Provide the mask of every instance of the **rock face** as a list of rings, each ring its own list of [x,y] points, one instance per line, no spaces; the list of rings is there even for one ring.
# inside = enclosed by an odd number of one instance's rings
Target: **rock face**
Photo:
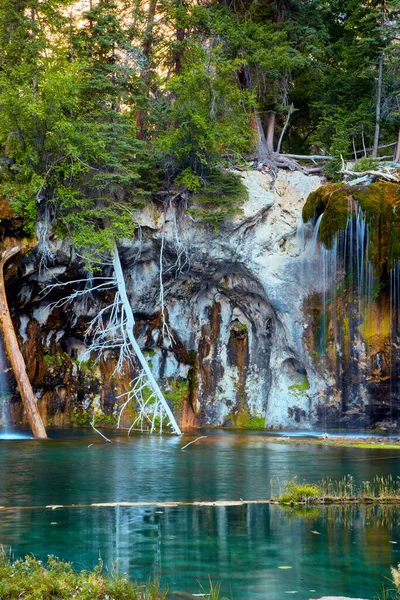
[[[241,214],[228,220],[217,232],[171,206],[164,214],[158,206],[150,206],[136,216],[140,230],[138,239],[120,248],[127,286],[137,322],[136,334],[147,353],[155,375],[159,378],[172,407],[184,426],[214,425],[243,427],[306,428],[318,423],[328,382],[305,343],[309,319],[304,310],[304,300],[321,291],[321,283],[313,267],[312,225],[300,226],[302,208],[309,194],[321,185],[321,178],[281,171],[273,186],[269,174],[254,171],[242,175],[250,194]],[[76,285],[46,289],[52,283],[82,279],[79,260],[67,243],[52,239],[50,245],[55,259],[43,269],[37,250],[20,262],[18,278],[11,278],[7,289],[15,324],[44,420],[50,425],[87,424],[93,411],[105,423],[114,424],[119,395],[127,389],[134,374],[115,375],[116,358],[110,351],[97,363],[93,360],[80,362],[86,347],[85,330],[90,320],[112,296],[92,294],[69,305],[54,305]],[[20,404],[14,394],[11,407],[11,420],[23,421]],[[163,298],[160,297],[160,279],[163,283]]]

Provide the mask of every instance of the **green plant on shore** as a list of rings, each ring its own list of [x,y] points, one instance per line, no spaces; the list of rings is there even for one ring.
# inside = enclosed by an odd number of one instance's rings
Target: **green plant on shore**
[[[121,574],[115,570],[109,574],[104,574],[102,561],[91,571],[85,570],[78,572],[73,569],[72,564],[52,556],[44,563],[31,556],[13,562],[3,550],[0,554],[0,599],[5,600],[13,600],[17,598],[25,600],[66,600],[72,598],[76,600],[147,600],[165,600],[168,591],[156,581],[150,581],[145,584],[140,584],[130,581],[127,576]]]

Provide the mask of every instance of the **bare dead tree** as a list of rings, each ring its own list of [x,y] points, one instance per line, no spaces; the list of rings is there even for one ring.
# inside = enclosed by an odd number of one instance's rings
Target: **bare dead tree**
[[[88,325],[85,339],[90,341],[83,359],[89,358],[94,353],[98,359],[108,350],[118,351],[118,357],[116,372],[121,373],[127,365],[132,367],[139,363],[141,370],[139,376],[131,382],[130,389],[127,393],[119,397],[125,399],[120,410],[118,425],[120,425],[122,413],[129,403],[134,403],[138,408],[139,412],[138,416],[131,425],[131,429],[139,423],[142,429],[145,421],[149,421],[153,432],[158,420],[160,424],[160,434],[162,430],[163,419],[170,426],[174,433],[180,435],[181,431],[171,410],[165,398],[136,339],[134,332],[135,321],[133,311],[128,296],[123,271],[117,246],[115,246],[110,260],[102,262],[102,266],[112,267],[112,275],[102,277],[94,277],[91,286],[82,288],[82,284],[88,282],[87,278],[73,281],[68,283],[80,285],[82,289],[76,289],[68,296],[54,304],[60,306],[75,301],[89,293],[115,290],[114,301],[101,309]],[[46,293],[57,287],[66,285],[62,283],[56,283],[46,288]]]

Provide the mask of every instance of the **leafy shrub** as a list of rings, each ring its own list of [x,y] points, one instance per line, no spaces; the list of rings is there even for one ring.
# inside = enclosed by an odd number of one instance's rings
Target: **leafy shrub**
[[[108,575],[104,575],[102,560],[93,571],[84,571],[77,572],[73,569],[72,564],[50,556],[45,564],[30,555],[14,562],[3,551],[0,555],[0,599],[5,600],[20,598],[24,600],[65,600],[73,598],[77,600],[137,600],[165,600],[167,591],[159,586],[158,582],[152,582],[142,585],[130,581],[127,577],[115,571]]]
[[[311,499],[321,497],[322,493],[322,489],[317,484],[313,484],[305,482],[299,483],[296,477],[289,481],[286,482],[283,493],[280,494],[279,499],[279,503],[302,502],[306,502]]]

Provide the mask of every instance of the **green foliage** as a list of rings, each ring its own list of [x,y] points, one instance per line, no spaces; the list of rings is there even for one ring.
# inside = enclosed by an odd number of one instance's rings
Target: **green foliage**
[[[75,19],[67,17],[74,0],[3,0],[0,11],[0,192],[24,220],[25,233],[33,237],[38,201],[55,215],[57,233],[71,238],[74,246],[84,253],[89,271],[102,253],[111,251],[120,239],[136,235],[131,212],[144,205],[150,194],[162,190],[188,198],[192,216],[218,228],[226,216],[233,215],[245,197],[244,187],[228,170],[238,162],[243,164],[257,149],[257,123],[266,126],[270,113],[276,113],[275,146],[292,102],[295,107],[283,140],[285,150],[332,153],[336,160],[328,164],[327,175],[337,179],[342,155],[346,160],[353,147],[370,146],[374,135],[377,64],[384,55],[381,142],[394,140],[400,125],[398,18],[400,0],[390,0],[361,3],[354,0],[333,0],[329,2],[292,0],[290,4],[253,0],[237,3],[215,0],[199,3],[159,0],[153,13],[145,0],[134,0],[132,7],[136,19],[127,18],[126,2],[101,0],[85,12],[79,8]],[[355,169],[365,169],[369,165],[361,158]]]
[[[240,205],[248,198],[248,192],[240,177],[234,173],[218,170],[213,170],[193,198],[193,205],[188,211],[194,218],[218,228],[227,216],[235,215],[240,209]]]
[[[283,504],[286,503],[297,503],[302,502],[306,503],[313,499],[320,498],[322,494],[322,490],[319,485],[302,482],[298,482],[296,477],[286,483],[283,490],[279,497],[279,502]]]
[[[363,157],[360,159],[352,165],[351,170],[357,173],[363,172],[369,170],[375,170],[378,166],[379,162],[374,159],[367,157]]]
[[[196,191],[200,186],[200,180],[208,180],[208,175],[221,160],[221,154],[239,155],[247,150],[251,142],[251,133],[249,113],[252,103],[252,98],[249,92],[238,87],[235,82],[238,65],[223,61],[220,55],[220,48],[216,44],[208,52],[196,39],[187,47],[182,68],[167,82],[167,91],[175,100],[166,107],[161,105],[159,115],[159,126],[155,143],[167,180],[186,185],[190,191]]]
[[[24,598],[24,600],[58,600],[74,598],[78,600],[101,600],[105,598],[125,600],[164,600],[167,594],[166,590],[161,587],[157,581],[151,581],[143,585],[132,582],[125,576],[116,571],[106,575],[103,571],[103,563],[99,559],[99,564],[91,571],[76,571],[71,564],[52,556],[44,563],[31,556],[13,562],[3,551],[0,556],[0,595],[3,600],[11,600],[17,598]]]

